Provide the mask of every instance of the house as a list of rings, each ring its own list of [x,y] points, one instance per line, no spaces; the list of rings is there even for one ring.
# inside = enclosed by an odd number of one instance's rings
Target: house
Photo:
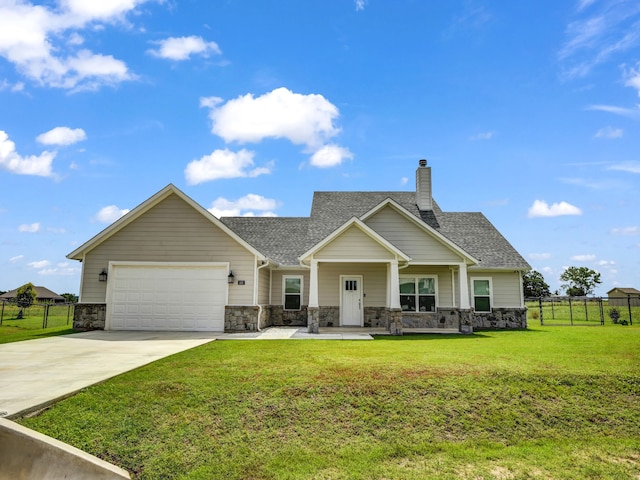
[[[618,306],[622,307],[635,306],[640,306],[640,290],[633,288],[627,288],[617,287],[612,289],[607,292],[609,306]]]
[[[413,328],[455,328],[463,332],[486,328],[527,328],[521,276],[530,266],[481,212],[443,212],[432,196],[431,167],[422,159],[416,171],[416,192],[315,192],[309,217],[237,217],[217,218],[173,185],[169,185],[69,254],[67,258],[82,261],[80,300],[75,310],[74,329],[251,331],[269,326],[307,326],[311,333],[322,327],[383,327],[396,335]]]
[[[55,303],[62,303],[66,301],[66,299],[56,293],[45,287],[41,286],[34,286],[36,293],[36,303],[44,303],[48,304]],[[0,301],[11,301],[16,298],[18,289],[15,289],[0,295]]]

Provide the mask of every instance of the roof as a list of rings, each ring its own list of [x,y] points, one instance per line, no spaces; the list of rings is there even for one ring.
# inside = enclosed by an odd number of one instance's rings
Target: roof
[[[407,191],[399,192],[384,191],[378,192],[314,192],[310,217],[222,217],[221,221],[264,255],[282,265],[299,265],[299,257],[327,237],[354,217],[360,218],[388,199],[392,200],[410,214],[458,247],[478,262],[473,268],[527,270],[531,268],[526,261],[481,212],[443,212],[437,203],[433,201],[433,211],[420,211],[415,202],[415,193]]]
[[[34,286],[36,293],[36,299],[48,299],[64,301],[65,298],[45,287],[39,286]],[[0,299],[12,299],[16,297],[18,288],[0,295]]]
[[[630,287],[615,287],[606,293],[610,293],[614,291],[618,291],[625,294],[629,294],[633,295],[640,294],[640,290]]]

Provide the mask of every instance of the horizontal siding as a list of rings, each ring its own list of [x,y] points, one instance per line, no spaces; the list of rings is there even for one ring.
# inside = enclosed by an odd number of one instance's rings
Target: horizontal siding
[[[273,270],[272,275],[272,305],[283,305],[283,276],[303,276],[303,294],[302,305],[308,305],[309,291],[309,282],[310,274],[309,270]]]
[[[382,307],[386,306],[387,277],[387,268],[385,264],[330,263],[324,264],[321,263],[318,268],[319,302],[320,306],[339,306],[341,289],[340,278],[341,275],[362,275],[363,279],[364,307]]]
[[[413,266],[400,270],[400,276],[437,275],[437,287],[438,297],[437,301],[438,307],[452,307],[454,303],[452,287],[452,273],[448,266]]]
[[[492,307],[497,308],[517,308],[521,307],[521,295],[520,274],[517,272],[502,272],[480,271],[472,270],[468,274],[470,280],[469,285],[470,303],[473,307],[473,287],[471,279],[479,277],[492,279],[492,296],[493,302]]]
[[[270,278],[270,271],[266,268],[259,269],[258,297],[258,304],[265,305],[269,304]]]
[[[365,223],[375,231],[410,257],[415,261],[445,263],[443,262],[458,263],[462,262],[462,257],[446,246],[438,239],[423,230],[389,206],[387,206],[366,221]]]
[[[323,248],[316,253],[314,257],[320,259],[394,259],[395,255],[382,246],[356,226],[352,226]]]
[[[171,195],[100,244],[86,255],[83,265],[83,278],[81,296],[81,302],[105,302],[106,288],[107,282],[98,282],[98,275],[102,269],[106,269],[110,261],[197,262],[229,262],[237,283],[229,286],[229,303],[233,305],[253,305],[253,279],[256,257],[176,195]],[[238,285],[237,280],[244,280],[246,285]]]

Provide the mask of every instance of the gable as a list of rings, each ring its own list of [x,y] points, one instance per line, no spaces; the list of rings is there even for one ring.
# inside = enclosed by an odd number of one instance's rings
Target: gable
[[[389,204],[366,219],[364,223],[412,258],[414,262],[451,263],[459,263],[464,261],[463,257],[440,239],[404,216]]]
[[[318,259],[339,259],[343,260],[354,259],[371,259],[392,260],[396,258],[395,254],[375,240],[356,225],[352,224],[346,229],[320,249],[313,256]]]

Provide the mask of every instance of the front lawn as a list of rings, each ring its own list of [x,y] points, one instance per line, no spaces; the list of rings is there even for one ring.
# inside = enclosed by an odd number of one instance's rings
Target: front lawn
[[[74,333],[72,328],[73,318],[73,306],[65,304],[60,305],[50,305],[47,318],[44,317],[45,310],[43,305],[36,304],[26,309],[24,318],[21,319],[17,318],[20,309],[17,305],[6,302],[1,306],[0,323],[0,344]]]
[[[527,331],[485,332],[469,336],[426,336],[380,337],[374,341],[218,341],[168,358],[86,390],[21,423],[124,467],[138,478],[247,479],[400,479],[637,478],[640,474],[640,327],[613,326],[597,327],[536,327]]]

